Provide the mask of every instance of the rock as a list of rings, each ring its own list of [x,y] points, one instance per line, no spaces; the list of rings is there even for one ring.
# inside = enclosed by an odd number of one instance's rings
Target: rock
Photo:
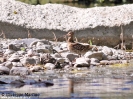
[[[100,63],[100,65],[109,65],[109,61],[107,60],[101,60]]]
[[[108,64],[110,65],[122,63],[118,60],[110,60]]]
[[[27,56],[33,56],[35,53],[36,52],[32,50],[34,49],[29,49],[27,52]]]
[[[41,53],[40,58],[42,64],[51,63],[55,64],[56,63],[56,59],[54,58],[49,54],[48,54],[44,53],[46,54],[42,54]]]
[[[65,62],[66,59],[64,58],[56,58],[57,62],[61,63],[61,64]]]
[[[19,48],[18,48],[13,44],[9,44],[8,47],[9,50],[12,50],[17,51],[21,49]]]
[[[78,54],[71,53],[65,52],[67,53],[61,53],[61,56],[68,59],[68,60],[72,62],[73,61],[80,56],[76,55]]]
[[[113,54],[112,50],[110,50],[112,49],[106,46],[103,46],[102,51],[105,55],[109,55],[112,56]]]
[[[22,51],[17,51],[19,55],[25,55],[27,53],[25,51],[21,50]]]
[[[9,84],[3,81],[0,81],[0,84]]]
[[[35,65],[36,64],[36,60],[34,58],[30,57],[24,57],[24,58],[20,60],[23,65]]]
[[[56,53],[52,55],[52,57],[57,58],[62,58],[61,54],[57,53]]]
[[[5,63],[5,67],[8,67],[10,70],[13,66],[12,62],[8,61]]]
[[[67,43],[62,43],[60,47],[60,49],[65,50],[67,50]]]
[[[40,57],[38,56],[34,56],[31,58],[35,59],[36,63],[37,64],[41,64]]]
[[[91,58],[91,60],[90,64],[95,66],[99,66],[100,64],[99,60],[95,58]]]
[[[77,58],[75,63],[74,67],[89,67],[90,65],[90,60],[88,63],[88,59],[86,62],[86,59],[83,57],[79,58]]]
[[[44,45],[44,43],[39,41],[38,41],[36,45],[36,47],[39,47]]]
[[[47,40],[36,40],[34,41],[28,46],[31,47],[35,45],[36,47],[46,44],[47,45],[51,45],[51,43]]]
[[[11,42],[11,44],[15,44],[13,43],[18,44],[23,44],[25,48],[25,46],[31,47],[33,47],[29,45],[33,43],[33,42],[40,41],[39,39],[35,38],[25,38],[23,39],[18,39]]]
[[[20,60],[20,56],[16,53],[12,54],[12,55],[8,60],[12,62],[19,62]]]
[[[120,60],[120,63],[125,64],[129,63],[129,60]]]
[[[98,60],[102,60],[103,58],[103,52],[89,52],[91,51],[87,52],[84,56],[86,58],[97,58]]]
[[[37,52],[40,53],[52,53],[53,48],[52,47],[51,45],[41,45],[43,46],[38,46],[36,49]]]
[[[43,68],[39,66],[31,66],[30,69],[30,71],[35,72],[40,72],[38,71],[43,70]]]
[[[19,88],[25,85],[25,82],[24,81],[19,79],[20,80],[15,80],[10,83],[10,85],[16,88]]]
[[[8,68],[4,66],[1,66],[0,64],[0,74],[3,74],[1,75],[5,74],[9,74],[9,70],[10,72],[9,68]]]
[[[30,73],[30,72],[27,67],[19,66],[13,66],[11,70],[10,71],[10,75],[18,75],[22,76],[25,75],[29,75]]]
[[[108,55],[107,58],[107,60],[117,60],[118,58],[118,56],[114,55],[112,56]]]
[[[5,56],[11,54],[15,53],[15,51],[14,50],[6,49],[5,53],[4,54]]]
[[[46,63],[44,67],[47,69],[52,70],[55,68],[55,65],[51,63]]]

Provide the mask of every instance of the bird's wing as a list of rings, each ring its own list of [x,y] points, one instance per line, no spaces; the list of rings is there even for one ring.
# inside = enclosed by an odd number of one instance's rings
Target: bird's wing
[[[87,48],[88,47],[90,46],[88,45],[83,45],[79,43],[76,43],[72,45],[74,49],[79,50],[80,51],[81,49],[81,51]]]

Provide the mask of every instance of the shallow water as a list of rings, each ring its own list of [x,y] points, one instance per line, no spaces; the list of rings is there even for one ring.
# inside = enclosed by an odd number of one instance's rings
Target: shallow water
[[[50,81],[54,83],[54,85],[49,87],[47,87],[40,85],[26,85],[19,88],[6,84],[7,85],[0,85],[0,94],[1,92],[0,98],[3,99],[7,98],[14,99],[40,99],[47,98],[45,99],[51,98],[60,97],[60,99],[64,97],[72,99],[78,99],[76,98],[85,99],[132,99],[133,97],[133,69],[132,62],[128,65],[130,66],[118,67],[111,67],[107,66],[99,67],[93,67],[90,69],[84,69],[76,71],[66,72],[60,71],[62,72],[48,71],[44,73],[37,73],[33,75],[28,76],[27,78],[32,80],[32,78],[37,79],[41,78],[39,79]],[[8,77],[6,76],[2,76],[1,75],[0,80],[5,79],[5,80],[10,78],[10,80],[13,79],[20,78],[17,76]],[[28,96],[13,96],[13,94],[17,94],[16,95],[20,94],[25,95],[26,93],[30,95]]]

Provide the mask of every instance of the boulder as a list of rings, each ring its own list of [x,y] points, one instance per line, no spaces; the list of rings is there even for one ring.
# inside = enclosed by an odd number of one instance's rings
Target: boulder
[[[102,60],[103,58],[103,52],[98,51],[100,52],[93,52],[89,51],[83,56],[86,58],[97,58],[98,60]]]
[[[10,75],[21,75],[21,76],[25,75],[29,75],[31,73],[28,69],[27,67],[21,66],[13,66],[11,70],[10,71]]]
[[[13,44],[9,44],[8,47],[8,49],[16,51],[20,50],[21,49],[17,47]]]
[[[90,65],[90,60],[87,59],[87,62],[86,59],[83,57],[78,58],[76,59],[74,67],[89,67]]]
[[[68,59],[68,60],[72,62],[72,61],[76,61],[74,60],[79,57],[78,55],[73,53],[65,52],[66,53],[61,53],[61,56]]]
[[[36,64],[36,60],[34,58],[30,57],[24,57],[24,58],[20,60],[23,65],[35,65]]]
[[[103,46],[102,51],[105,55],[109,55],[112,56],[113,54],[112,50],[110,50],[112,49],[106,46]]]

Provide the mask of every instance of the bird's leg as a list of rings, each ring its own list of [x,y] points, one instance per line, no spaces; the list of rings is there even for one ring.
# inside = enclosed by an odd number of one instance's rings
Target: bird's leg
[[[83,55],[79,54],[79,58]]]

